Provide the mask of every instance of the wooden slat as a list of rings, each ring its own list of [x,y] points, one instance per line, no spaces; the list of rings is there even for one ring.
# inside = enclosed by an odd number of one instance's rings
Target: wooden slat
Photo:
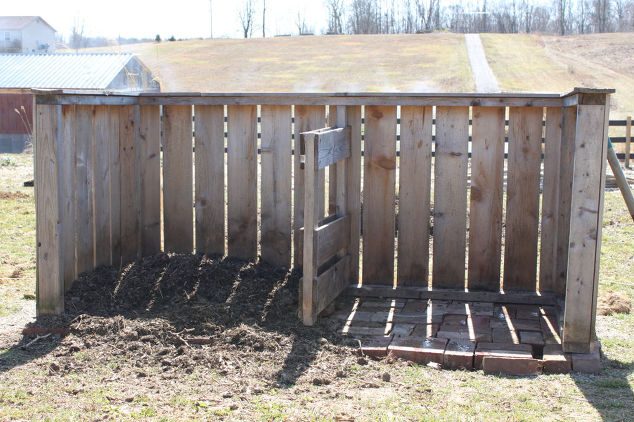
[[[291,262],[291,159],[291,106],[262,106],[261,111],[261,193],[261,255],[263,260],[277,266],[290,268]]]
[[[324,272],[315,278],[313,285],[314,308],[317,315],[337,298],[342,291],[348,286],[349,282],[347,275],[349,271],[348,267],[350,263],[349,255],[345,255]]]
[[[195,116],[195,197],[196,223],[196,252],[212,255],[216,254],[224,255],[225,250],[225,201],[224,194],[225,190],[224,153],[224,106],[195,106],[194,110]]]
[[[318,198],[316,197],[319,187],[319,182],[318,171],[316,168],[316,141],[314,132],[309,132],[301,135],[300,143],[305,146],[304,187],[304,218],[305,226],[303,232],[303,239],[302,268],[303,274],[301,290],[301,302],[302,320],[304,324],[309,326],[313,325],[316,319],[317,315],[316,303],[317,297],[313,288],[314,284],[314,280],[317,276],[318,264],[316,260],[316,252],[314,246],[314,234],[318,219],[319,207]]]
[[[631,143],[631,126],[632,128],[631,116],[628,116],[626,120],[625,144],[625,166],[630,169],[630,165]]]
[[[561,159],[562,119],[562,108],[547,108],[544,161],[544,169],[542,197],[541,242],[539,281],[539,291],[562,293],[565,288],[564,283],[557,283],[557,250],[559,190]]]
[[[505,108],[493,108],[473,107],[471,176],[469,248],[468,271],[469,276],[468,284],[469,290],[479,290],[500,291],[501,236],[502,228],[504,163],[505,113]]]
[[[121,213],[120,209],[121,201],[121,173],[120,150],[120,132],[119,127],[120,115],[118,107],[108,106],[108,113],[110,117],[109,121],[110,127],[108,131],[111,135],[108,143],[110,163],[110,211],[110,235],[111,265],[117,267],[121,267]]]
[[[160,106],[140,106],[140,168],[141,204],[141,256],[148,256],[158,253],[161,248],[160,223]]]
[[[75,202],[76,236],[76,271],[78,275],[94,268],[93,205],[93,193],[92,124],[93,106],[76,106],[75,144],[75,187],[76,191]]]
[[[607,133],[604,127],[605,111],[606,105],[586,105],[580,104],[577,108],[577,118],[571,208],[570,230],[563,338],[564,351],[583,353],[588,353],[594,336],[594,308],[596,304],[596,285],[598,281],[598,274],[602,208],[602,180],[605,169],[605,156],[607,149]]]
[[[350,264],[349,269],[351,282],[355,283],[359,281],[359,276],[360,268],[359,263],[360,259],[361,215],[361,106],[346,106],[345,118],[346,126],[351,126],[351,154],[346,168],[345,185],[347,186],[346,201],[346,211],[350,218],[350,241],[348,247],[348,253],[350,256]]]
[[[396,108],[389,106],[366,106],[365,113],[364,183],[363,194],[364,207],[363,220],[363,283],[394,285],[394,250],[395,216],[394,203],[395,199],[396,135]]]
[[[513,290],[536,291],[537,242],[539,215],[539,194],[542,124],[543,108],[529,107],[527,108],[511,108],[509,112],[509,147],[505,245],[504,270],[504,277],[503,284],[504,290]]]
[[[187,253],[193,252],[193,225],[192,134],[192,110],[190,106],[171,106],[163,108],[163,150],[164,158],[163,169],[164,245],[165,251]]]
[[[304,203],[302,199],[304,196],[304,181],[303,170],[300,169],[300,158],[301,152],[299,147],[300,133],[325,127],[325,106],[304,106],[294,106],[294,151],[293,196],[294,200],[293,219],[294,247],[294,266],[302,265],[299,256],[299,249],[295,247],[298,243],[299,230],[304,224]]]
[[[467,187],[468,135],[469,111],[467,107],[436,107],[435,171],[434,198],[434,227],[433,276],[432,283],[433,287],[448,288],[464,288],[465,274],[466,213]]]
[[[337,182],[337,166],[332,166],[328,168],[328,178],[329,182],[328,187],[328,207],[327,214],[333,214],[336,212]],[[330,127],[338,127],[337,120],[338,110],[338,106],[328,106],[328,120],[327,125]],[[345,127],[345,120],[342,126],[339,127]]]
[[[257,257],[257,111],[256,106],[228,106],[228,231],[228,256],[244,259],[253,259]]]
[[[400,143],[399,195],[398,234],[398,286],[427,286],[429,271],[429,235],[431,171],[432,117],[432,107],[416,107],[406,106],[401,108]]]
[[[561,288],[560,292],[565,289],[568,260],[568,245],[570,225],[571,200],[572,190],[572,179],[574,159],[574,149],[576,125],[576,107],[563,107],[562,133],[560,159],[560,168],[557,233],[557,249],[556,254],[557,260],[556,273],[557,277],[556,284]]]
[[[317,168],[321,170],[326,167],[336,164],[337,162],[350,156],[350,128],[346,127],[347,128],[341,128],[331,129],[319,132],[318,137],[318,147]]]
[[[141,207],[140,172],[141,168],[139,163],[140,153],[139,124],[139,106],[125,106],[119,108],[120,160],[120,205],[121,213],[120,217],[121,235],[121,256],[123,265],[139,258],[140,254],[141,224],[140,225]]]
[[[316,229],[314,235],[314,250],[313,252],[316,256],[315,260],[318,268],[336,254],[343,249],[347,248],[349,240],[350,221],[348,216],[346,215],[324,225]]]
[[[58,220],[60,216],[59,199],[59,184],[60,180],[58,154],[63,139],[60,132],[61,106],[46,106],[38,105],[36,109],[35,176],[37,266],[37,314],[53,313],[60,314],[64,309],[64,284],[61,254],[62,240],[60,236],[60,227]]]
[[[111,109],[107,106],[96,106],[94,112],[92,144],[94,160],[94,214],[95,236],[95,266],[110,265],[111,260],[110,239],[111,235],[110,220],[110,189],[111,177],[109,144],[113,135],[110,131],[110,115]]]
[[[71,105],[61,106],[61,133],[62,139],[58,153],[60,202],[59,203],[60,210],[61,264],[65,289],[69,288],[76,278],[75,251],[75,129],[75,106]]]

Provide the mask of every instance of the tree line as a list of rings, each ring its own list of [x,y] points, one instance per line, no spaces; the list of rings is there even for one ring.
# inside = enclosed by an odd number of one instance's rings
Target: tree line
[[[320,25],[325,33],[336,34],[374,34],[423,33],[438,30],[448,30],[453,32],[540,33],[551,33],[559,35],[634,31],[634,0],[552,0],[548,3],[539,4],[530,0],[467,0],[459,2],[443,0],[325,0],[324,5],[328,13],[327,23],[312,22],[299,10],[295,24],[298,34],[313,33],[316,25]],[[256,4],[256,0],[244,0],[238,12],[244,38],[253,36],[256,20],[261,10],[264,16],[266,0],[261,0],[262,4]],[[262,18],[262,34],[266,37],[265,22]]]

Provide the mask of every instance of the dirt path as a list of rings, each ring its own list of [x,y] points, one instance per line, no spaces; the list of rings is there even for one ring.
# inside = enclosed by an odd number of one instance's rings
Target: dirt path
[[[29,323],[35,321],[35,316],[36,312],[34,300],[21,300],[21,309],[5,317],[0,317],[0,349],[16,343],[19,341],[22,336],[22,329]]]
[[[501,92],[496,79],[488,63],[479,34],[465,34],[465,41],[470,62],[476,89],[477,92]]]

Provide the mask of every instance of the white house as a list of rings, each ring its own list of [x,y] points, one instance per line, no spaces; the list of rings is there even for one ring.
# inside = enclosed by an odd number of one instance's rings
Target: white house
[[[36,16],[0,16],[0,53],[53,53],[55,50],[55,29],[40,17]]]

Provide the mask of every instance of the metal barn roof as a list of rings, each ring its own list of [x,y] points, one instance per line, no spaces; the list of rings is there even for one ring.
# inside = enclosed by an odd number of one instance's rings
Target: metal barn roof
[[[109,85],[131,60],[136,60],[131,53],[78,53],[59,53],[57,54],[0,54],[0,88],[34,88],[53,89],[57,88],[76,89],[107,89]]]

